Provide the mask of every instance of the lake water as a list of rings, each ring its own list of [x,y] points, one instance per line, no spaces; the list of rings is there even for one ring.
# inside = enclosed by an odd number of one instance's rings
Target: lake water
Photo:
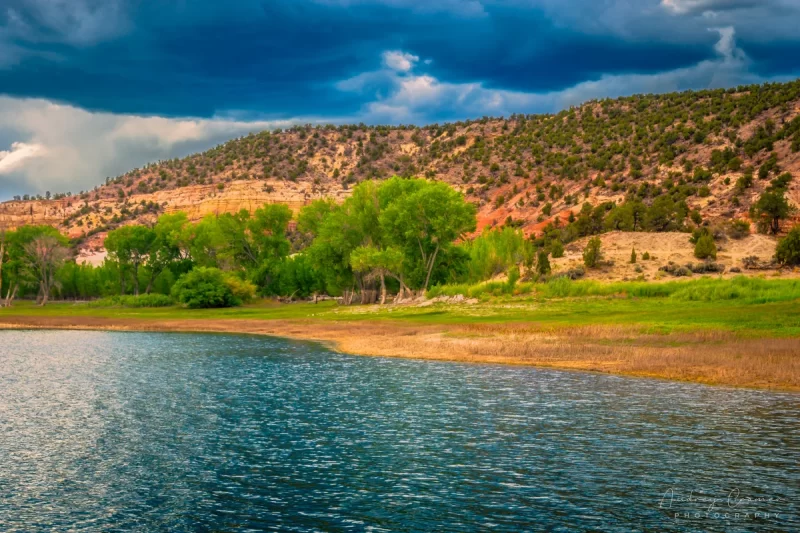
[[[107,332],[1,331],[0,336],[0,531],[565,531],[800,531],[800,396],[531,368],[443,363],[345,356],[315,344],[252,336]]]

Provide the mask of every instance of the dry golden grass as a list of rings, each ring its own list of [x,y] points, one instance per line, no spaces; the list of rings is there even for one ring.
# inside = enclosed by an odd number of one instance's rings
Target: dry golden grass
[[[531,324],[413,325],[403,323],[339,322],[304,320],[247,320],[239,319],[209,320],[205,319],[160,321],[120,318],[24,316],[20,317],[4,317],[2,327],[22,327],[252,333],[319,341],[334,345],[341,351],[352,354],[425,359],[429,360],[528,365],[670,379],[720,385],[800,391],[800,339],[788,338],[743,339],[723,330],[686,333],[654,334],[633,326],[601,325],[558,327],[541,327]]]
[[[599,235],[604,258],[613,262],[613,266],[605,266],[601,268],[588,270],[586,274],[587,279],[603,281],[618,281],[626,279],[636,279],[641,276],[652,281],[669,281],[675,279],[658,271],[659,267],[671,261],[680,265],[698,262],[694,255],[694,245],[690,243],[688,234],[680,232],[651,233],[647,232],[623,232],[615,231]],[[717,262],[726,266],[727,270],[721,277],[730,278],[737,274],[730,272],[730,268],[743,266],[742,259],[751,256],[758,257],[761,262],[769,263],[774,255],[777,239],[771,236],[759,234],[752,234],[740,240],[726,239],[718,243],[718,251]],[[566,246],[564,257],[550,260],[555,271],[563,271],[583,265],[582,252],[590,237],[584,237]],[[759,272],[774,277],[797,278],[800,274],[796,269],[785,269]],[[629,263],[632,248],[637,251],[637,264]],[[653,259],[649,260],[642,259],[643,252],[648,252]]]

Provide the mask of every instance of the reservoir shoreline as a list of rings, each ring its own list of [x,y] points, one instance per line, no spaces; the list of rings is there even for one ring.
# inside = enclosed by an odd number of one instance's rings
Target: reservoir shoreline
[[[704,331],[661,333],[648,333],[634,326],[612,325],[585,325],[554,328],[531,323],[424,324],[385,320],[265,319],[227,318],[218,319],[202,318],[160,319],[135,317],[5,315],[0,317],[0,329],[51,329],[253,334],[319,342],[343,353],[354,355],[405,358],[422,360],[531,366],[564,370],[596,372],[628,376],[777,391],[800,392],[800,341],[795,338],[743,338],[727,331]]]

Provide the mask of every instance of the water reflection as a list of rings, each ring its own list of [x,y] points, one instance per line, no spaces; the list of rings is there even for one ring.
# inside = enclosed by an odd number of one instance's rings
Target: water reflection
[[[468,365],[351,357],[331,353],[316,345],[244,336],[27,331],[0,331],[0,528],[5,531],[193,531],[218,530],[353,531],[621,531],[642,530],[675,531],[800,530],[797,503],[800,492],[800,399],[796,396],[587,374],[485,365]],[[740,491],[731,506],[731,490]]]

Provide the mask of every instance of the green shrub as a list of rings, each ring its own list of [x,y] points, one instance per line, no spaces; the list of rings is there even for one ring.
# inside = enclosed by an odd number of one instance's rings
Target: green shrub
[[[650,260],[651,256],[650,255],[647,251],[643,253],[642,258],[644,260]]]
[[[510,267],[507,273],[508,281],[507,280],[509,290],[513,291],[514,288],[520,278],[520,274],[519,267],[515,265],[515,266]]]
[[[749,235],[750,231],[750,222],[746,220],[735,220],[730,223],[728,229],[728,236],[734,239],[740,239],[745,237]]]
[[[592,237],[589,241],[583,253],[584,265],[588,268],[593,268],[597,267],[602,258],[601,245],[601,240],[597,237]]]
[[[717,253],[717,249],[713,239],[710,235],[702,235],[697,240],[694,251],[694,255],[699,259],[716,259]]]
[[[695,245],[701,237],[706,236],[712,236],[711,230],[707,227],[703,226],[702,227],[698,227],[693,230],[689,242]]]
[[[534,283],[524,282],[516,282],[513,284],[506,282],[492,281],[494,282],[485,282],[472,285],[464,284],[442,285],[433,287],[426,292],[426,298],[434,298],[442,296],[448,296],[450,297],[460,295],[471,298],[481,298],[486,299],[493,297],[528,294],[532,292],[534,287]]]
[[[793,228],[784,238],[780,240],[777,246],[775,256],[778,262],[784,265],[800,265],[800,225]]]
[[[248,302],[254,299],[257,288],[255,285],[248,281],[243,280],[233,275],[226,275],[225,282],[235,298],[244,303]]]
[[[544,276],[550,274],[551,270],[551,266],[548,258],[548,254],[545,250],[538,251],[537,260],[536,271],[540,276]]]
[[[554,240],[551,244],[550,251],[550,255],[554,258],[560,258],[564,256],[564,247],[560,240]]]
[[[637,255],[635,249],[636,248],[632,248],[631,254],[630,261],[631,264],[635,264],[637,261]]]
[[[658,268],[660,272],[665,272],[672,275],[676,277],[683,277],[692,275],[692,270],[687,266],[681,266],[671,262]]]
[[[474,285],[448,285],[434,287],[427,292],[428,297],[461,295],[486,299],[494,296],[528,294],[532,293],[535,287],[537,297],[546,298],[587,297],[614,297],[625,296],[633,298],[660,298],[669,297],[675,300],[690,301],[710,301],[735,299],[743,302],[756,304],[800,299],[800,280],[770,280],[741,276],[730,279],[706,278],[655,283],[639,281],[616,282],[610,283],[584,280],[575,281],[566,276],[552,277],[547,283],[518,283],[512,292],[507,283],[493,282]],[[681,275],[690,276],[691,272],[688,268],[675,265],[675,271],[681,271]]]
[[[516,265],[531,262],[534,255],[533,245],[524,235],[521,231],[506,226],[501,230],[486,230],[479,236],[463,245],[464,250],[469,254],[468,271],[468,281],[474,282],[483,281],[503,272]]]
[[[585,275],[585,270],[583,266],[579,266],[574,268],[569,269],[563,272],[560,272],[551,276],[548,281],[559,279],[563,278],[571,280],[577,280],[583,278]]]
[[[250,283],[239,279],[216,268],[198,267],[181,276],[173,287],[172,294],[175,299],[189,308],[214,308],[238,306],[254,296],[256,288]]]
[[[572,281],[566,277],[558,277],[547,282],[543,291],[548,297],[567,297],[572,295],[571,292],[573,285]]]
[[[791,300],[800,298],[800,280],[767,280],[743,276],[738,276],[730,280],[712,279],[697,280],[687,283],[672,283],[677,290],[672,291],[671,298],[676,300],[697,301],[739,300],[757,304]]]
[[[166,307],[174,305],[173,299],[169,296],[161,294],[141,294],[137,296],[129,295],[120,296],[120,295],[100,299],[90,303],[89,307],[118,307],[141,308],[145,308]]]

